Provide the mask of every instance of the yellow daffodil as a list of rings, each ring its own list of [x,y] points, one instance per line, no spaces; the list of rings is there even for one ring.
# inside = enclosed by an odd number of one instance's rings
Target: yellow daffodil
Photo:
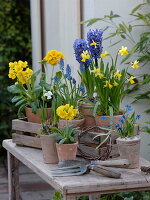
[[[113,84],[114,86],[118,86],[119,85],[115,80]]]
[[[127,55],[128,54],[127,49],[127,47],[122,46],[122,47],[119,51],[118,53],[122,55],[120,56],[124,55]]]
[[[71,106],[68,104],[60,106],[59,106],[56,111],[57,115],[61,118],[63,119],[70,120],[74,119],[77,114],[77,109],[74,109],[73,106]]]
[[[132,76],[127,80],[132,84],[136,83],[135,82],[134,80],[135,78],[136,77]]]
[[[94,67],[94,69],[90,71],[92,72],[96,75],[94,76],[98,76],[100,73],[100,68],[98,68]]]
[[[106,81],[105,86],[104,84],[104,88],[106,87],[110,87],[108,88],[110,89],[114,86],[110,84],[110,81]]]
[[[114,77],[121,78],[122,75],[118,69],[114,74]]]
[[[82,59],[81,61],[83,62],[86,62],[87,59],[90,59],[90,55],[88,51],[88,50],[84,51],[83,52],[81,55]]]
[[[97,43],[93,41],[90,45],[90,46],[94,46],[96,49],[98,44]]]
[[[98,74],[100,75],[98,75],[100,79],[104,77],[105,76],[101,73]]]
[[[64,60],[64,55],[62,53],[55,50],[51,50],[48,52],[47,53],[43,60],[47,62],[47,64],[50,64],[54,66],[59,64],[61,58],[62,59]]]
[[[107,59],[108,53],[106,50],[103,54],[100,54],[101,59],[102,58],[105,58],[106,57]]]
[[[135,60],[137,61],[135,61],[131,63],[133,65],[130,67],[137,69],[139,68],[139,64],[138,66],[139,61]]]

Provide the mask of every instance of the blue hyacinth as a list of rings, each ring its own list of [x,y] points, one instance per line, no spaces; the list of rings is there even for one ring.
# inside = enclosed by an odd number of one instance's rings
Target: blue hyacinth
[[[67,64],[66,70],[66,74],[71,75],[71,67]]]
[[[89,51],[86,40],[84,39],[76,39],[73,45],[74,51],[75,56],[77,61],[82,64],[86,64],[88,67],[91,62],[91,59],[87,59],[86,62],[82,62],[82,60],[81,53],[82,55],[83,51],[87,51],[85,50]]]
[[[85,67],[82,63],[80,66],[80,71],[81,73],[85,71]]]
[[[138,114],[136,117],[136,120],[139,120],[141,117],[142,116]]]
[[[73,77],[72,83],[73,81],[73,84],[76,84],[76,81]]]
[[[57,76],[55,76],[54,79],[54,83],[57,83],[59,80]]]
[[[59,65],[62,72],[64,71],[64,60],[62,59],[60,59],[60,61]]]
[[[98,29],[92,30],[90,29],[87,33],[87,39],[90,52],[92,57],[95,58],[95,59],[100,57],[100,53],[101,54],[103,49],[102,44],[102,39],[103,31],[102,31]]]
[[[122,118],[118,120],[123,124],[125,121],[125,120],[126,119]]]
[[[79,91],[84,92],[85,92],[85,88],[83,86],[79,86],[78,89]]]

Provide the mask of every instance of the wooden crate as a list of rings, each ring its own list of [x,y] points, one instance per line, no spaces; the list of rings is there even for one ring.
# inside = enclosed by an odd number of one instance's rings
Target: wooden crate
[[[26,118],[22,118],[24,119],[16,119],[12,120],[12,130],[16,131],[16,133],[13,133],[12,136],[12,141],[18,145],[32,147],[36,148],[40,148],[41,150],[40,134],[41,124],[28,122]]]

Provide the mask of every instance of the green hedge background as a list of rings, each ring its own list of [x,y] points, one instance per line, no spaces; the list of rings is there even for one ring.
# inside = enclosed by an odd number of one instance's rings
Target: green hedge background
[[[11,136],[11,120],[17,117],[17,110],[11,102],[11,98],[12,98],[11,94],[7,91],[7,87],[12,84],[13,84],[13,80],[9,79],[8,74],[9,69],[8,65],[10,61],[14,62],[20,60],[27,61],[31,65],[31,38],[30,15],[30,0],[0,0],[0,160],[4,159],[4,151],[2,147],[2,143],[3,139],[10,138]]]

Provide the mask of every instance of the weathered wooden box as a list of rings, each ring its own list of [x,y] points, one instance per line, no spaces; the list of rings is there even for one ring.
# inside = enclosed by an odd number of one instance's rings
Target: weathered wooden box
[[[16,131],[16,133],[13,133],[12,136],[12,141],[18,145],[27,146],[37,148],[41,148],[40,135],[41,124],[28,122],[26,118],[22,118],[24,119],[16,119],[12,120],[12,130]]]

